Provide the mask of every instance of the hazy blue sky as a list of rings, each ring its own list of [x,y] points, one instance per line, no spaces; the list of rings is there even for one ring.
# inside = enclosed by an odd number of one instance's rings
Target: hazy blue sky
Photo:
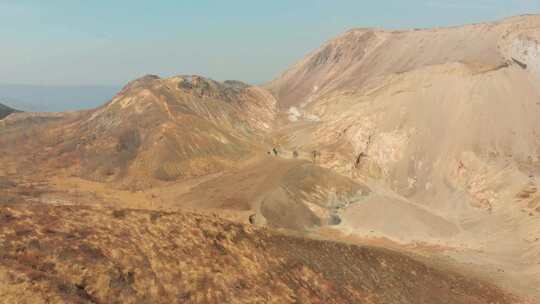
[[[237,79],[255,83],[267,81],[326,40],[350,28],[374,26],[391,28],[444,26],[492,20],[516,14],[540,12],[540,0],[380,0],[376,1],[328,0],[269,0],[265,1],[245,0],[194,0],[190,1],[172,0],[137,1],[133,0],[0,0],[0,83],[21,84],[120,84],[149,72],[165,76],[177,74],[200,74],[220,80]]]

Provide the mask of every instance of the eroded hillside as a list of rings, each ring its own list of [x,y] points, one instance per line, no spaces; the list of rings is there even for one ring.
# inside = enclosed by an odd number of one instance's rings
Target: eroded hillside
[[[376,29],[354,29],[328,42],[267,85],[278,99],[282,111],[280,127],[273,132],[285,149],[295,149],[305,154],[314,151],[321,153],[317,163],[370,186],[377,195],[343,210],[341,229],[348,233],[386,237],[402,242],[422,241],[481,251],[512,270],[516,278],[525,273],[538,284],[540,275],[540,211],[538,207],[540,171],[540,94],[538,63],[540,16],[521,16],[497,22],[446,28],[391,31]]]

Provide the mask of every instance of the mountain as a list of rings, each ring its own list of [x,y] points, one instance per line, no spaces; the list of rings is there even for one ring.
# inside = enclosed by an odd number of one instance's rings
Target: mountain
[[[340,212],[342,231],[386,237],[402,242],[421,241],[479,249],[491,257],[517,266],[516,274],[524,271],[524,264],[534,263],[540,252],[540,244],[537,236],[540,231],[540,196],[538,192],[540,176],[540,68],[540,16],[520,16],[497,22],[446,28],[394,31],[375,29],[354,29],[328,42],[265,86],[277,97],[281,111],[279,129],[273,130],[283,147],[306,152],[317,150],[320,154],[319,164],[381,190],[373,192],[384,197],[369,198],[362,204],[354,204]],[[536,265],[530,276],[538,277],[540,270]],[[529,258],[524,262],[519,256]]]
[[[2,119],[6,117],[12,113],[17,112],[17,111],[5,105],[1,104],[0,105],[0,119]]]
[[[196,76],[181,76],[164,79],[149,75],[131,82],[109,102],[98,109],[76,113],[48,128],[42,128],[39,136],[50,149],[48,158],[57,160],[57,166],[73,169],[78,175],[91,179],[103,181],[123,181],[133,187],[146,187],[155,183],[216,173],[232,166],[237,162],[250,157],[259,147],[258,140],[271,127],[276,111],[276,100],[265,90],[234,81],[219,82]],[[35,151],[36,142],[29,149]]]
[[[0,234],[0,244],[11,244],[4,265],[5,277],[19,273],[24,288],[35,277],[44,278],[36,294],[98,302],[170,299],[176,297],[210,303],[220,294],[241,303],[242,297],[291,302],[437,303],[513,303],[498,288],[531,300],[540,296],[540,192],[540,123],[539,53],[540,16],[522,16],[495,22],[448,28],[391,31],[379,29],[354,29],[328,42],[267,85],[254,87],[238,81],[219,82],[190,74],[166,78],[148,75],[130,82],[107,103],[95,109],[62,113],[18,113],[0,121],[0,211],[0,224],[22,238],[20,245],[8,233]],[[51,236],[47,246],[34,244],[34,232]],[[90,273],[72,268],[82,264],[96,266]],[[82,248],[62,255],[53,248]],[[397,251],[359,247],[369,243]],[[242,271],[222,267],[242,264]],[[146,265],[143,270],[133,266],[142,261]],[[326,299],[319,289],[332,296]]]
[[[383,180],[392,191],[445,217],[463,220],[477,214],[486,215],[499,211],[518,212],[522,207],[539,216],[539,211],[526,206],[535,199],[540,159],[540,88],[538,84],[540,57],[537,51],[540,23],[539,16],[526,16],[490,23],[451,28],[403,31],[389,31],[374,29],[354,29],[327,43],[267,85],[279,101],[280,108],[288,114],[287,132],[295,134],[282,142],[285,146],[321,151],[321,162],[343,174],[361,179]],[[520,201],[514,211],[506,210],[516,199]],[[520,192],[529,191],[527,197],[521,197]]]

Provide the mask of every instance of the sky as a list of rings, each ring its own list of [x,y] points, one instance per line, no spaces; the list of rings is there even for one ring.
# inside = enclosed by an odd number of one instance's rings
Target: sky
[[[146,74],[156,74],[164,77],[182,74],[198,74],[218,80],[235,79],[258,85],[270,80],[324,42],[348,29],[358,27],[413,28],[456,25],[494,20],[523,13],[540,13],[540,0],[380,0],[376,1],[344,0],[271,0],[266,1],[244,0],[156,0],[150,1],[122,0],[0,0],[0,84],[63,85],[120,85]]]

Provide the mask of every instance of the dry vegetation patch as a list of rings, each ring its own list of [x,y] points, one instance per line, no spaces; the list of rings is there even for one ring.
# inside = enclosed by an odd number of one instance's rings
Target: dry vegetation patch
[[[134,210],[107,210],[102,208],[74,206],[49,206],[41,204],[22,203],[1,205],[0,213],[0,303],[21,303],[510,303],[514,300],[491,285],[465,278],[457,274],[439,271],[415,260],[392,251],[368,247],[358,247],[339,243],[318,241],[296,236],[290,236],[227,221],[219,218],[191,213],[170,213]]]

